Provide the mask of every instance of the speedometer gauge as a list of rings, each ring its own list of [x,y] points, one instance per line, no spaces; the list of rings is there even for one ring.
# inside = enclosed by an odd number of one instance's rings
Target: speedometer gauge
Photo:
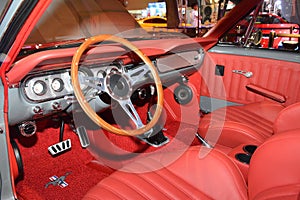
[[[53,79],[53,80],[51,84],[51,88],[56,92],[60,92],[62,91],[64,87],[64,83],[62,79],[58,78],[57,78]]]
[[[33,85],[32,90],[33,88],[33,91],[35,94],[40,96],[45,94],[47,90],[47,86],[45,82],[40,80],[36,81]]]

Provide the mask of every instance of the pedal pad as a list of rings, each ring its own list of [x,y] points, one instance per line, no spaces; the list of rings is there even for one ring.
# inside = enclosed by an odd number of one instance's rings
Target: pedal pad
[[[82,147],[85,148],[89,146],[90,145],[90,141],[87,134],[86,129],[84,126],[81,126],[77,128],[76,131],[77,133]]]
[[[71,149],[71,141],[72,140],[68,139],[67,140],[60,142],[48,147],[48,150],[52,156],[59,154],[68,150]]]

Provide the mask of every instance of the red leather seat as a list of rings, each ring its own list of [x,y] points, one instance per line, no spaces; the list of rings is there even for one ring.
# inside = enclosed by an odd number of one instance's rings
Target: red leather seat
[[[209,151],[208,149],[197,146],[191,147],[174,162],[169,165],[165,164],[176,154],[176,152],[166,153],[162,156],[154,158],[145,158],[129,165],[125,171],[118,171],[103,180],[88,192],[84,198],[85,200],[112,199],[215,199],[299,199],[300,197],[300,129],[274,136],[259,147],[253,155],[249,168],[248,188],[240,171],[231,159],[226,155],[216,150]],[[149,171],[140,172],[146,169]]]
[[[241,144],[261,144],[275,133],[296,128],[300,128],[300,123],[294,123],[300,115],[300,102],[284,108],[281,104],[269,102],[260,102],[241,106],[230,106],[219,109],[205,116],[200,120],[199,131],[200,135],[212,143],[218,143],[218,144],[233,148]]]

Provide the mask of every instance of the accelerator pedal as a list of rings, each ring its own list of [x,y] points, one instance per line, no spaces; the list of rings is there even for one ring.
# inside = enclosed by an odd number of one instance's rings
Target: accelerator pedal
[[[48,150],[52,156],[54,156],[61,153],[66,151],[70,149],[71,149],[71,141],[72,140],[69,139],[65,140],[61,142],[60,142],[48,147]]]
[[[80,141],[80,143],[83,148],[87,148],[90,144],[90,141],[87,134],[86,128],[83,126],[81,126],[77,128],[76,131]]]

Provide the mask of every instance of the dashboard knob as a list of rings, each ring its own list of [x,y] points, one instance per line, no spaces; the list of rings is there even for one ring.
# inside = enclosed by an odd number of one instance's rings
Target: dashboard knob
[[[145,88],[142,88],[142,89],[138,91],[138,96],[140,100],[144,100],[147,96],[147,92]]]
[[[36,124],[34,121],[26,121],[19,125],[19,127],[18,127],[21,134],[26,137],[29,137],[35,134],[37,129]]]
[[[56,110],[61,110],[61,106],[60,103],[56,102],[55,101],[52,105],[52,108]]]
[[[33,112],[37,114],[41,114],[43,112],[41,107],[40,106],[36,106],[33,108]]]

